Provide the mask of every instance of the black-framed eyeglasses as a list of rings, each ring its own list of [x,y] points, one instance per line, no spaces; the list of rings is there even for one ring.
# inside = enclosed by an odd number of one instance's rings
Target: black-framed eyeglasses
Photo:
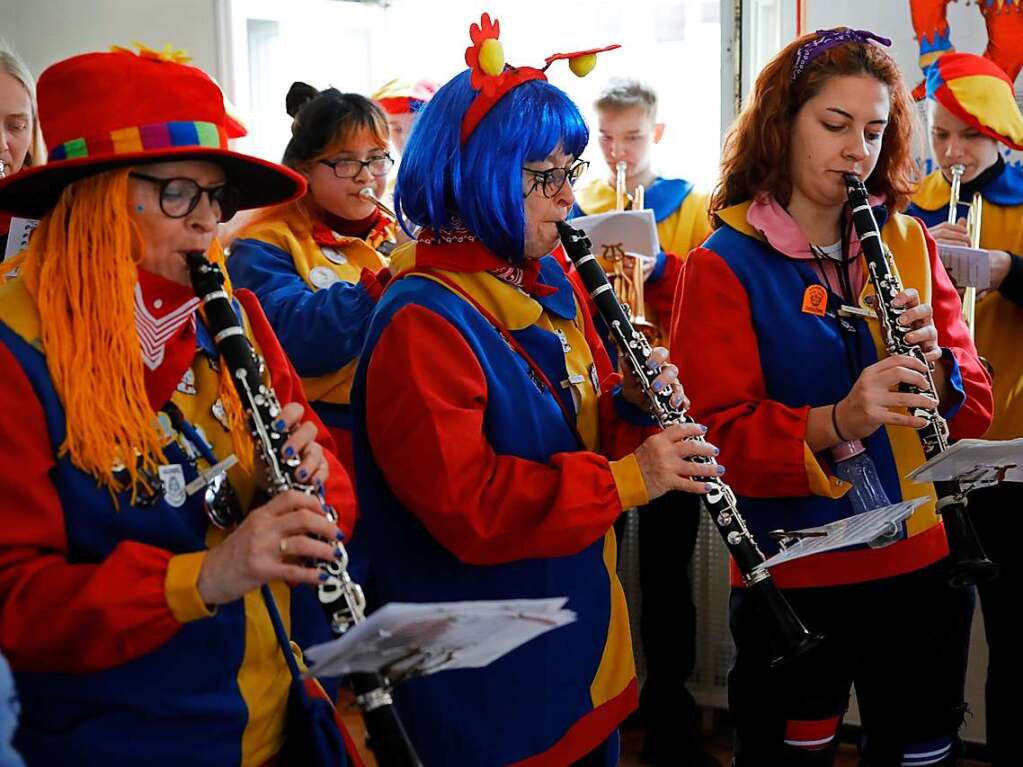
[[[589,162],[580,160],[569,166],[552,168],[541,171],[523,167],[522,170],[532,176],[533,180],[531,185],[523,196],[527,196],[539,187],[546,198],[551,198],[558,194],[568,180],[570,185],[574,185],[584,174],[589,166]]]
[[[203,193],[207,195],[218,216],[218,220],[223,223],[231,219],[239,209],[241,198],[238,188],[229,183],[211,187],[203,187],[193,179],[182,177],[162,178],[131,171],[130,176],[156,184],[159,189],[159,200],[161,210],[166,217],[177,219],[186,217],[197,207]]]
[[[377,177],[386,176],[394,165],[394,160],[388,152],[382,155],[371,157],[367,160],[346,159],[333,161],[321,160],[322,164],[332,169],[335,176],[340,179],[349,179],[357,177],[361,173],[363,168],[367,168],[372,176]]]

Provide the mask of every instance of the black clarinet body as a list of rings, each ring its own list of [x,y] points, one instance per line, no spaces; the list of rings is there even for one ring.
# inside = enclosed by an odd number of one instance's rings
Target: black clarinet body
[[[333,522],[337,522],[336,510],[324,501],[321,491],[316,486],[298,481],[294,473],[301,461],[298,455],[286,460],[280,457],[287,436],[272,427],[281,414],[281,406],[274,391],[263,379],[264,364],[249,341],[224,289],[224,277],[219,267],[207,260],[203,252],[195,251],[186,255],[193,289],[202,302],[209,331],[234,384],[247,415],[256,450],[266,470],[269,493],[275,495],[292,489],[319,497],[324,514]],[[375,673],[352,673],[348,677],[365,720],[369,742],[381,767],[423,767],[394,708],[385,678]],[[334,634],[339,636],[365,618],[365,600],[361,589],[347,573],[348,558],[343,544],[337,542],[342,557],[335,561],[319,561],[315,564],[325,579],[318,588],[318,596]]]
[[[771,666],[780,665],[807,652],[820,642],[821,637],[813,634],[806,628],[775,584],[765,564],[765,559],[739,511],[736,497],[731,488],[716,475],[698,479],[710,485],[711,489],[702,500],[750,592],[758,594],[769,618],[778,653]],[[644,364],[653,349],[645,335],[633,327],[627,311],[614,292],[603,269],[591,251],[591,244],[585,234],[564,223],[558,223],[558,229],[562,242],[582,281],[607,325],[625,363],[637,377],[649,401],[651,413],[662,428],[695,422],[686,412],[671,403],[671,391],[654,392],[653,377]],[[699,463],[711,463],[713,459],[697,456],[690,459]],[[702,441],[702,436],[691,439]]]
[[[912,385],[900,384],[899,391],[937,398],[929,363],[921,349],[906,342],[905,335],[912,331],[896,322],[903,309],[892,306],[892,299],[903,290],[901,279],[892,266],[890,253],[884,244],[870,205],[866,187],[855,174],[846,174],[844,178],[853,222],[868,269],[868,275],[877,297],[876,310],[887,353],[915,358],[928,367],[928,389],[924,390]],[[987,558],[966,509],[967,505],[966,492],[959,481],[934,482],[937,499],[937,509],[943,519],[949,546],[949,583],[956,587],[967,587],[990,580],[997,574],[997,566]],[[925,458],[929,460],[949,448],[949,429],[946,421],[937,411],[918,407],[912,414],[927,421],[919,434]]]

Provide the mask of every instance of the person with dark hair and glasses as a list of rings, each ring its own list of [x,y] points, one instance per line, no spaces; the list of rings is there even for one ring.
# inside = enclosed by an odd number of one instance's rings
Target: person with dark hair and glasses
[[[636,707],[637,691],[625,598],[616,573],[614,521],[624,509],[675,489],[704,493],[707,467],[689,459],[714,454],[714,447],[684,439],[703,432],[696,424],[645,435],[652,425],[641,389],[614,372],[581,292],[577,292],[556,257],[558,230],[575,201],[572,185],[586,167],[578,160],[589,134],[577,106],[536,68],[504,68],[496,24],[486,15],[470,30],[469,67],[441,88],[424,110],[403,156],[394,200],[401,219],[421,228],[414,243],[399,246],[389,264],[393,276],[373,314],[352,392],[353,430],[359,506],[373,568],[372,601],[380,603],[566,597],[577,622],[535,640],[491,666],[414,679],[395,690],[396,703],[423,762],[432,765],[615,765],[618,759],[617,725]],[[685,399],[664,349],[656,349],[648,364],[660,371],[653,385],[680,403]],[[552,56],[547,63],[569,58],[573,71],[584,71],[598,50]]]
[[[260,213],[231,243],[228,265],[233,283],[255,292],[291,362],[301,377],[310,402],[333,436],[343,465],[352,472],[349,402],[351,382],[371,312],[381,291],[375,275],[383,268],[396,240],[396,223],[371,200],[383,196],[387,177],[393,166],[386,116],[374,102],[360,95],[329,89],[321,92],[303,83],[294,83],[285,103],[295,123],[282,162],[308,180],[308,192],[300,199]],[[351,554],[359,560],[357,545]]]
[[[302,703],[292,696],[291,637],[323,630],[326,616],[294,609],[313,600],[321,579],[313,561],[340,558],[335,541],[351,534],[355,513],[354,494],[324,426],[309,409],[300,383],[252,293],[223,286],[246,336],[266,362],[261,383],[272,385],[283,407],[272,428],[286,434],[281,459],[297,458],[296,477],[322,487],[325,500],[337,510],[340,528],[328,519],[317,496],[291,490],[269,497],[262,458],[255,454],[248,419],[191,283],[187,255],[197,252],[223,266],[217,228],[237,211],[285,202],[304,193],[304,179],[286,167],[231,151],[222,91],[206,74],[168,53],[119,51],[80,55],[54,64],[39,77],[39,114],[50,158],[0,182],[0,210],[41,220],[26,249],[3,266],[0,307],[0,650],[13,669],[22,708],[14,743],[29,766],[66,763],[212,767],[288,764],[289,715]],[[0,728],[0,763],[7,765],[4,732]],[[270,617],[276,606],[284,617],[284,629]]]

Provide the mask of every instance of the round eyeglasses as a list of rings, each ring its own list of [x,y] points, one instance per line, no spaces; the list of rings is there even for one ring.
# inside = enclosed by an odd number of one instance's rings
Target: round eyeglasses
[[[160,208],[164,215],[170,218],[179,219],[188,216],[197,206],[203,194],[207,195],[221,223],[228,221],[237,213],[241,202],[239,189],[230,183],[211,187],[202,187],[194,179],[179,177],[161,178],[131,171],[129,176],[156,184],[159,189],[159,198]]]
[[[359,160],[349,159],[332,161],[320,160],[322,164],[332,169],[335,176],[340,179],[349,179],[354,178],[361,174],[363,168],[367,168],[372,176],[377,177],[386,176],[394,165],[394,159],[388,154],[371,157],[367,160]]]
[[[567,180],[572,186],[583,176],[589,166],[589,162],[580,160],[569,166],[561,167],[556,167],[541,171],[523,167],[523,171],[531,175],[533,179],[531,185],[523,196],[527,196],[540,187],[544,197],[551,198],[558,194],[563,187]]]

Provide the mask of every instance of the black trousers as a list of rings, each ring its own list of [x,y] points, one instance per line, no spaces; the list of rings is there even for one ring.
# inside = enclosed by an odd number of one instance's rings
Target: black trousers
[[[640,713],[646,732],[644,755],[651,764],[678,764],[679,756],[690,748],[690,730],[696,722],[696,703],[686,687],[695,665],[696,617],[688,568],[694,551],[702,511],[698,495],[673,491],[639,508],[640,588],[640,633],[648,672],[640,696]]]
[[[1017,547],[1023,533],[1023,483],[1003,483],[994,487],[976,491],[968,496],[968,510],[988,557],[999,565],[999,576],[978,588],[985,626],[989,655],[986,689],[987,742],[993,767],[1005,767],[1019,763],[1018,748],[1014,733],[1023,716],[1023,703],[1019,695],[1019,681],[1023,676],[1023,657],[1013,625],[1018,616],[1021,590],[1023,586],[1023,557]]]
[[[768,668],[773,653],[760,603],[744,589],[734,589],[730,602],[730,623],[738,654],[729,676],[729,704],[736,724],[735,767],[787,767],[791,765],[831,765],[835,741],[808,749],[784,743],[793,723],[820,722],[845,715],[851,686],[855,686],[865,736],[861,764],[873,767],[898,767],[907,748],[955,737],[963,718],[965,673],[969,636],[975,596],[973,589],[952,589],[945,581],[945,564],[940,563],[916,572],[882,580],[847,586],[785,590],[785,595],[810,630],[826,636],[819,647],[779,668]],[[953,755],[937,764],[952,764]]]

